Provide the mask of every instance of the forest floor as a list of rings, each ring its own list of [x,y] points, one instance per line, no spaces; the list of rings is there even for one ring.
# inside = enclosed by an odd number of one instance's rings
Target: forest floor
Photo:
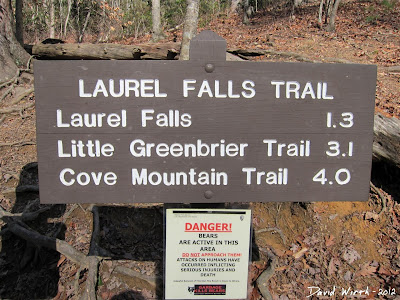
[[[328,291],[337,288],[336,299],[352,299],[341,295],[342,289],[367,290],[372,294],[363,298],[400,299],[400,171],[391,165],[373,164],[371,189],[368,201],[299,203],[252,203],[254,236],[252,260],[249,279],[249,300],[268,298],[268,292],[261,295],[255,283],[258,276],[266,269],[273,274],[267,284],[271,299],[306,299],[313,286]],[[335,33],[326,32],[317,27],[317,6],[300,7],[293,16],[283,10],[257,12],[250,25],[242,25],[238,15],[214,17],[204,28],[213,30],[228,41],[228,49],[272,49],[277,52],[296,53],[310,60],[324,62],[348,62],[378,65],[376,100],[376,111],[392,117],[400,118],[400,73],[389,68],[400,65],[400,6],[389,9],[379,1],[347,1],[340,6]],[[163,235],[163,205],[129,205],[99,206],[100,226],[99,245],[113,255],[101,262],[97,288],[99,299],[158,299],[162,293]],[[0,88],[0,205],[6,211],[16,213],[35,210],[45,206],[39,204],[37,191],[33,188],[28,191],[15,193],[16,187],[37,186],[35,97],[33,91],[33,75],[25,72],[11,85]],[[0,274],[0,299],[77,299],[77,295],[83,291],[88,272],[55,251],[39,248],[12,235],[4,222],[0,221]],[[91,246],[92,214],[86,205],[54,205],[37,219],[26,224],[47,236],[65,240],[77,250],[87,254]],[[271,54],[250,58],[265,61],[296,61],[294,57]],[[148,36],[138,40],[124,39],[123,43],[135,44],[148,41]],[[134,271],[137,276],[127,276],[118,265]],[[180,39],[179,33],[169,32],[167,40]],[[335,297],[313,297],[317,299],[334,299]]]

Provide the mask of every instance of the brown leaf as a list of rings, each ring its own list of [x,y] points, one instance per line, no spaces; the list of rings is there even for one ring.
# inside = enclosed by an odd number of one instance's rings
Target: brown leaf
[[[357,274],[360,276],[369,276],[373,274],[377,271],[378,267],[370,266],[370,263],[364,263],[366,264],[362,265],[361,269]]]
[[[275,270],[275,272],[284,271],[288,269],[290,267],[288,266],[279,266],[281,267],[277,267]]]
[[[387,276],[391,276],[393,274],[388,270],[387,270],[382,267],[380,267],[378,271],[379,274]]]
[[[336,273],[338,269],[337,270],[337,266],[341,265],[340,264],[340,261],[336,258],[334,256],[334,259],[333,257],[329,263],[328,268],[328,275],[330,276]]]
[[[333,245],[334,243],[334,236],[330,235],[329,238],[325,237],[325,243],[326,247],[329,247]]]
[[[364,217],[366,221],[367,220],[375,222],[379,219],[379,215],[377,213],[371,212],[366,212]]]
[[[378,272],[379,274],[388,276],[397,275],[399,274],[399,271],[396,271],[392,269],[386,270],[388,269],[386,269],[381,266],[380,265]]]
[[[361,259],[361,257],[357,251],[351,246],[347,247],[349,248],[346,248],[342,256],[343,259],[350,264],[351,264],[355,261],[359,259]]]
[[[66,257],[62,255],[59,260],[57,264],[57,268],[58,266],[59,268],[66,259]]]
[[[304,248],[303,248],[299,251],[298,252],[293,254],[293,256],[296,260],[297,259],[303,256],[309,249],[306,247]]]

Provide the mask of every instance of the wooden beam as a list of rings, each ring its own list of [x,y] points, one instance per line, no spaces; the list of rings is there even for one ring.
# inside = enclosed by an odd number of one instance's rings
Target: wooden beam
[[[158,44],[146,43],[148,44],[134,45],[104,44],[37,44],[32,47],[32,54],[36,56],[40,59],[66,59],[70,60],[77,59],[87,59],[110,60],[108,59],[125,60],[152,59],[174,59],[179,53],[180,48],[179,43],[166,43]]]

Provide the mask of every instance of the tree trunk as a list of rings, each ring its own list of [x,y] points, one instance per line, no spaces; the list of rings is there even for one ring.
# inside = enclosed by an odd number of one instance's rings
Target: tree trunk
[[[67,14],[64,24],[64,38],[66,37],[68,25],[70,15],[72,6],[72,0],[68,0],[67,13]],[[105,19],[105,16],[104,17]]]
[[[232,0],[230,8],[230,10],[229,14],[232,14],[238,11],[238,7],[241,2],[241,0]]]
[[[320,3],[319,10],[318,19],[318,23],[321,29],[322,29],[323,25],[322,16],[323,18],[323,10],[325,2],[325,0],[321,0]]]
[[[50,0],[49,7],[49,37],[51,38],[55,38],[55,5],[54,0]]]
[[[16,74],[17,70],[17,65],[26,65],[29,59],[29,55],[17,40],[13,28],[14,23],[10,0],[0,0],[0,82],[6,81],[11,78]]]
[[[161,27],[161,15],[160,0],[152,0],[152,25],[153,29],[152,38],[153,42],[157,42],[162,39],[164,38],[164,36]]]
[[[87,28],[91,13],[91,11],[89,10],[86,16],[84,25],[82,30],[79,36],[78,41],[79,43],[83,42],[83,39],[86,29]]]
[[[187,0],[187,8],[186,12],[183,32],[181,48],[180,60],[188,60],[189,56],[190,40],[196,35],[197,31],[198,20],[199,10],[199,0]]]
[[[335,0],[334,4],[333,5],[332,9],[329,14],[329,22],[327,27],[327,31],[331,31],[331,32],[335,31],[335,21],[337,13],[338,8],[340,3],[340,0]]]
[[[15,9],[16,29],[16,38],[21,45],[23,46],[24,42],[23,35],[23,0],[16,0]]]
[[[244,0],[242,1],[243,11],[243,21],[242,19],[243,24],[248,25],[250,24],[250,19],[253,17],[254,13],[254,7],[251,5],[249,0]]]

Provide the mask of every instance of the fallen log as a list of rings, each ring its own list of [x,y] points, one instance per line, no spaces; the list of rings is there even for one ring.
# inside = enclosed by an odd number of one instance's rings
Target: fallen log
[[[109,59],[122,60],[155,59],[174,59],[179,53],[180,46],[179,43],[163,43],[158,44],[146,43],[148,44],[132,45],[106,44],[37,44],[32,47],[32,54],[40,59],[64,59],[69,60],[84,59],[111,60]]]
[[[400,73],[400,66],[389,66],[391,67],[387,67],[385,68],[387,72],[392,73]]]
[[[270,49],[228,49],[227,52],[241,57],[270,55],[275,56],[286,58],[292,58],[298,60],[296,61],[311,62],[319,62],[306,57],[302,55],[297,53],[291,52],[278,51]]]
[[[386,162],[400,168],[400,120],[394,117],[390,118],[386,117],[379,113],[375,114],[374,127],[373,157],[373,161],[379,161]]]

